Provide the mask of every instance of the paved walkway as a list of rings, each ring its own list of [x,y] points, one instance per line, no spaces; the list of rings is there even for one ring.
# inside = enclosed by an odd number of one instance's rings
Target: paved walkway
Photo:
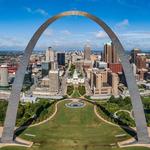
[[[118,117],[117,113],[120,112],[127,112],[134,121],[134,118],[132,114],[133,113],[128,110],[124,110],[122,109],[117,111],[114,113],[115,118],[116,117]]]
[[[136,143],[136,142],[135,138],[131,137],[133,138],[131,138],[121,142],[118,142],[118,146],[121,147],[137,147],[135,146],[140,147],[146,147],[150,148],[150,144],[142,144]],[[98,118],[105,122],[106,123],[117,127],[121,127],[120,126],[105,119],[101,116],[100,115],[97,111],[97,107],[98,106],[94,105],[94,112]],[[134,127],[135,128],[131,127],[133,128],[126,127],[127,129],[132,130],[132,129],[136,131],[136,128]],[[150,127],[148,127],[149,137],[150,135]],[[133,143],[134,141],[135,143]]]
[[[134,138],[131,138],[127,140],[122,142],[118,142],[119,147],[126,147],[137,146],[146,147],[150,148],[150,144],[139,144],[137,143],[133,144],[129,144],[136,141],[135,140]],[[24,143],[22,144],[12,143],[0,144],[0,148],[6,146],[20,146],[31,147],[33,143],[34,142],[27,141],[18,137],[16,139],[17,142]],[[35,124],[33,125],[28,126],[31,127],[32,127],[40,125],[45,123],[51,120],[56,114],[58,110],[58,104],[63,101],[69,100],[73,100],[72,101],[76,99],[66,99],[64,100],[58,101],[55,105],[55,110],[54,112],[50,117],[43,121]],[[100,115],[97,111],[97,107],[98,106],[94,105],[94,112],[96,116],[104,122],[111,125],[118,127],[120,127],[120,126],[105,119],[101,116]],[[0,136],[2,135],[3,127],[0,127]],[[27,127],[24,127],[24,128],[20,128],[20,129],[18,127],[18,130],[21,130],[25,128]],[[148,127],[149,135],[150,133],[150,127]],[[135,128],[131,128],[135,130],[137,129]]]
[[[0,145],[0,149],[1,147],[10,146],[18,146],[31,147],[33,144],[34,143],[20,138],[18,137],[16,137],[15,141],[19,143],[23,143],[22,144],[18,144],[14,142],[15,143],[1,143]],[[56,114],[58,110],[58,104],[63,101],[64,101],[63,99],[62,101],[58,101],[55,105],[55,111],[54,112],[50,117],[43,121],[29,126],[28,125],[28,129],[30,127],[34,127],[45,123],[51,120]],[[25,126],[18,128],[16,126],[16,131],[22,130],[26,128],[27,128],[27,126]],[[3,127],[0,127],[0,138],[2,135]]]
[[[55,109],[54,112],[51,116],[44,120],[38,123],[32,124],[34,125],[20,127],[15,130],[17,131],[22,130],[28,127],[28,128],[38,126],[47,122],[51,120],[56,114],[58,110],[58,104],[63,101],[66,101],[64,100],[60,100],[62,101],[58,101],[55,105]]]
[[[94,112],[97,117],[104,122],[113,126],[120,127],[120,126],[107,120],[100,116],[98,112],[97,111],[97,107],[98,106],[94,105]]]

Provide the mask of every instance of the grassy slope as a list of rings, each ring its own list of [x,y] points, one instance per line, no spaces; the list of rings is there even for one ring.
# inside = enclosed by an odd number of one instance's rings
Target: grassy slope
[[[93,107],[91,104],[87,104],[86,107],[82,108],[74,109],[66,108],[63,104],[67,102],[63,102],[59,105],[58,112],[54,119],[43,125],[36,127],[27,129],[21,136],[29,140],[34,141],[34,144],[32,148],[28,148],[28,150],[109,150],[111,149],[110,145],[111,143],[115,143],[119,140],[115,138],[115,135],[124,133],[124,131],[118,128],[109,125],[104,123],[97,118],[93,112]],[[27,148],[16,147],[12,148],[13,147],[7,148],[2,148],[2,150],[23,150]],[[121,149],[124,150],[149,150],[146,148],[127,148],[125,149]],[[36,137],[28,137],[23,134],[28,133],[36,135]],[[113,148],[113,150],[121,150],[118,148]]]

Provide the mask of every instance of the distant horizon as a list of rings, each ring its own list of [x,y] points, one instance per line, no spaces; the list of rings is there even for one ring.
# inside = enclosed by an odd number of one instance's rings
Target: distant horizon
[[[69,51],[67,52],[72,51],[84,51],[84,49],[80,50],[79,49],[73,50],[75,49],[70,50],[72,49],[64,50],[55,50],[54,48],[54,51],[59,52],[65,52]],[[24,50],[10,50],[6,49],[8,50],[0,50],[0,52],[24,52]],[[46,50],[47,49],[41,50],[43,49],[39,50],[35,50],[32,52],[45,52]],[[97,48],[97,50],[93,50],[91,49],[92,52],[98,52],[98,51],[102,52],[104,50],[102,49],[98,50]],[[150,53],[150,50],[140,50],[144,53],[145,51],[146,53]],[[124,51],[129,52],[134,49],[130,49],[132,50],[126,50]]]

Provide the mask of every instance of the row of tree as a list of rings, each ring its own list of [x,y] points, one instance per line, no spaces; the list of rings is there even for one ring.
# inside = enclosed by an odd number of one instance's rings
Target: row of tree
[[[34,124],[33,123],[41,121],[47,118],[53,111],[53,109],[51,107],[54,102],[55,104],[55,101],[51,100],[51,101],[43,99],[39,99],[36,103],[21,103],[20,101],[17,114],[17,118],[16,125],[18,126],[23,125],[27,123],[29,123],[29,119],[30,120],[30,124]],[[0,101],[0,125],[3,125],[4,121],[7,108],[8,102],[6,101]]]

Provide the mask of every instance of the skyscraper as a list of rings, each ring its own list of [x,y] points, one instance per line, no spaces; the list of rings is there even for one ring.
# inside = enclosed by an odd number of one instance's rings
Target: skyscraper
[[[137,48],[134,48],[131,52],[131,63],[135,63],[136,65],[136,58],[138,53],[141,53],[141,50]]]
[[[49,62],[51,63],[51,68],[49,69],[54,70],[58,69],[58,62],[56,60],[54,61]]]
[[[50,93],[55,94],[53,93],[58,94],[59,90],[60,83],[59,80],[59,71],[57,70],[50,70],[49,73],[49,89]]]
[[[119,59],[114,47],[112,43],[110,42],[109,42],[104,45],[103,60],[104,61],[108,63],[119,63]]]
[[[138,53],[136,56],[136,63],[137,69],[146,69],[146,57],[145,53]]]
[[[90,82],[91,90],[92,90],[94,95],[101,94],[99,95],[103,94],[101,95],[105,94],[103,95],[111,94],[111,86],[110,86],[106,83],[108,82],[107,79],[107,70],[103,69],[99,70],[95,70],[95,69],[91,71],[90,76]]]
[[[65,53],[57,53],[57,59],[58,65],[65,66]]]
[[[50,62],[48,61],[43,61],[42,64],[42,77],[46,76],[46,74],[47,76],[51,67]]]
[[[9,85],[8,82],[8,70],[7,65],[1,65],[0,68],[0,86],[3,87],[7,87]]]
[[[86,60],[90,60],[91,53],[91,49],[90,45],[86,44],[84,48],[84,59]]]
[[[49,61],[51,61],[49,62],[54,61],[55,57],[55,53],[53,49],[51,48],[53,47],[48,47],[48,49],[46,51],[46,59],[47,63]]]
[[[109,72],[108,75],[108,81],[112,88],[112,95],[117,96],[118,94],[118,90],[119,78],[117,74],[112,72]]]

